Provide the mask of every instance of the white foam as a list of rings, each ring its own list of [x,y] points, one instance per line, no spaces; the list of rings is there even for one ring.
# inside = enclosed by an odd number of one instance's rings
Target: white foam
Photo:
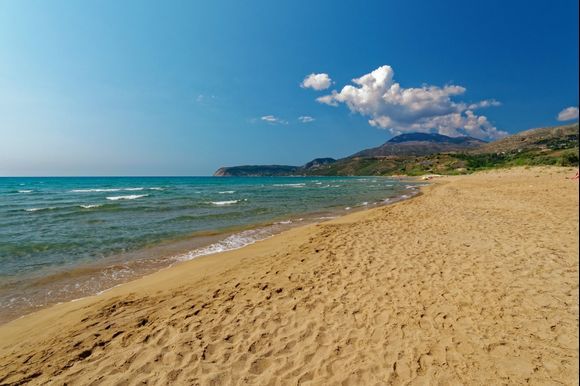
[[[272,231],[266,228],[261,228],[263,229],[249,230],[234,234],[229,236],[223,240],[205,247],[197,249],[173,258],[177,261],[184,261],[193,259],[198,257],[223,252],[238,249],[269,237],[272,236]]]
[[[217,192],[220,194],[233,194],[236,192],[232,190],[228,191],[223,191]]]
[[[102,188],[98,189],[96,188],[94,189],[77,189],[71,190],[71,192],[78,193],[101,192],[115,192],[123,190],[119,188]]]
[[[30,193],[33,191],[31,190],[18,190],[18,193]]]
[[[220,206],[232,205],[238,203],[242,201],[243,200],[228,200],[226,201],[215,201],[209,202],[210,204]]]
[[[55,207],[43,207],[39,208],[33,208],[25,209],[25,211],[30,212],[42,211],[47,210],[52,210],[57,208]]]
[[[285,220],[283,221],[278,222],[275,224],[285,225],[294,223],[290,220]]]
[[[345,207],[345,210],[350,210],[353,208],[349,207]]]
[[[129,191],[141,191],[145,189],[146,188],[140,187],[133,187],[129,188],[101,188],[79,189],[74,189],[69,192],[80,193],[103,192],[108,192]]]
[[[100,207],[103,205],[99,204],[88,204],[86,205],[78,205],[82,208],[87,209]]]
[[[143,194],[141,195],[134,195],[116,196],[106,197],[107,200],[113,200],[111,201],[122,200],[132,200],[148,196],[147,194]]]
[[[149,190],[153,190],[160,191],[166,190],[164,188],[160,187],[150,187]]]
[[[307,184],[303,183],[288,183],[286,184],[273,184],[273,186],[280,187],[303,187]]]

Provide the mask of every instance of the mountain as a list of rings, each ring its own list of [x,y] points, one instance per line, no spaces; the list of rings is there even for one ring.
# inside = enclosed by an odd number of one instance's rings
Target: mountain
[[[302,169],[311,170],[318,169],[336,162],[337,161],[333,158],[317,158],[302,166]]]
[[[422,156],[432,154],[450,152],[459,152],[480,147],[487,142],[471,137],[464,136],[460,137],[451,137],[439,134],[425,133],[407,133],[395,137],[378,147],[363,150],[346,158],[363,157],[381,157],[404,156]]]
[[[536,150],[540,151],[545,150],[555,150],[569,148],[578,146],[579,136],[579,128],[578,124],[571,124],[562,126],[532,129],[515,134],[485,145],[473,150],[472,153],[476,154],[491,153],[504,153]]]
[[[449,137],[437,134],[411,133],[397,136],[378,147],[364,150],[348,157],[337,160],[330,158],[318,158],[302,166],[269,165],[263,166],[244,166],[221,168],[213,175],[226,176],[277,176],[300,175],[325,176],[382,175],[404,174],[409,175],[420,175],[428,173],[449,174],[463,174],[482,169],[523,165],[545,165],[578,166],[579,146],[578,124],[554,127],[543,128],[524,131],[490,143],[469,137]]]
[[[217,170],[214,174],[214,176],[236,176],[240,177],[261,176],[283,176],[296,175],[315,174],[315,172],[337,161],[332,158],[317,158],[301,166],[277,165],[248,165],[229,167],[223,167]]]
[[[243,166],[223,167],[217,170],[213,175],[223,177],[232,176],[243,177],[266,176],[285,176],[292,175],[299,167],[295,166],[281,165],[241,165]]]

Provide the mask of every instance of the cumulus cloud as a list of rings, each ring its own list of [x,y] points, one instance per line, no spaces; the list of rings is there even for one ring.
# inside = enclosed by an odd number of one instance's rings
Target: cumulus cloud
[[[394,81],[394,72],[391,66],[384,65],[371,72],[353,80],[354,85],[346,85],[339,91],[334,90],[329,94],[317,98],[318,102],[333,106],[337,106],[342,103],[346,104],[351,111],[369,117],[369,125],[389,130],[394,134],[399,134],[405,132],[437,132],[441,134],[452,136],[468,135],[479,138],[492,139],[504,136],[508,133],[498,130],[484,115],[476,115],[474,110],[487,107],[498,106],[500,102],[491,99],[473,103],[466,103],[453,100],[453,98],[465,93],[466,88],[456,85],[447,85],[442,87],[426,85],[418,88],[405,88]]]
[[[315,90],[323,90],[328,88],[331,86],[332,82],[331,78],[325,73],[321,73],[317,74],[313,73],[306,76],[302,82],[301,85],[302,88],[311,88]]]
[[[565,121],[574,120],[579,118],[579,108],[577,107],[572,106],[564,109],[559,113],[557,117],[558,121]]]
[[[309,116],[301,116],[297,119],[302,123],[309,123],[315,121],[315,119],[313,117]]]
[[[267,116],[263,116],[260,118],[261,120],[271,124],[288,124],[288,122],[273,115],[265,115]]]

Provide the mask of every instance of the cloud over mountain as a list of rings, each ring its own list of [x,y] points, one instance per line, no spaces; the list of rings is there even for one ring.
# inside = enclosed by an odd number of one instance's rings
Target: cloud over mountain
[[[416,88],[405,88],[394,81],[394,72],[391,66],[384,65],[371,72],[353,80],[354,85],[346,85],[339,91],[334,90],[329,94],[317,98],[318,102],[333,106],[337,106],[342,103],[346,104],[351,111],[360,114],[369,118],[369,125],[389,130],[394,134],[400,134],[406,132],[437,132],[444,135],[453,136],[467,135],[478,138],[493,139],[501,137],[508,134],[497,129],[485,116],[475,114],[474,110],[487,107],[498,106],[499,102],[492,99],[473,103],[465,103],[452,99],[465,93],[466,88],[456,85],[447,85],[442,87],[427,85]]]

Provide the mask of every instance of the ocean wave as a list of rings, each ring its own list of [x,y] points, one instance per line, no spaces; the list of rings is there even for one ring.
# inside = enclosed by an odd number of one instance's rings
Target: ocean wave
[[[81,208],[88,209],[100,207],[103,205],[101,204],[87,204],[85,205],[79,205]]]
[[[80,189],[76,189],[70,190],[70,192],[77,193],[84,193],[103,192],[108,192],[129,191],[141,191],[145,189],[146,188],[140,187],[132,187],[130,188],[98,188]]]
[[[149,190],[161,191],[165,190],[164,188],[160,187],[150,187]]]
[[[208,203],[210,204],[220,206],[224,206],[236,204],[243,201],[247,201],[245,200],[228,200],[224,201],[212,201]]]
[[[147,194],[143,194],[141,195],[132,195],[118,196],[114,196],[106,197],[107,200],[113,200],[111,201],[122,200],[131,200],[149,196]]]
[[[94,189],[74,189],[69,192],[77,193],[81,193],[98,192],[115,192],[123,190],[119,188],[96,188]]]
[[[223,240],[205,247],[200,248],[178,256],[174,257],[174,260],[179,261],[186,261],[198,257],[223,252],[238,249],[269,237],[273,235],[272,229],[266,228],[257,229],[244,231],[229,236]]]
[[[32,212],[43,211],[56,209],[56,207],[39,207],[37,208],[31,208],[25,209],[25,211],[30,212]]]
[[[217,193],[222,194],[233,194],[236,192],[232,190],[228,191],[220,191]]]
[[[29,193],[33,192],[33,190],[18,190],[18,193]]]
[[[273,184],[273,186],[280,187],[303,187],[307,184],[303,183],[288,183],[286,184]]]

